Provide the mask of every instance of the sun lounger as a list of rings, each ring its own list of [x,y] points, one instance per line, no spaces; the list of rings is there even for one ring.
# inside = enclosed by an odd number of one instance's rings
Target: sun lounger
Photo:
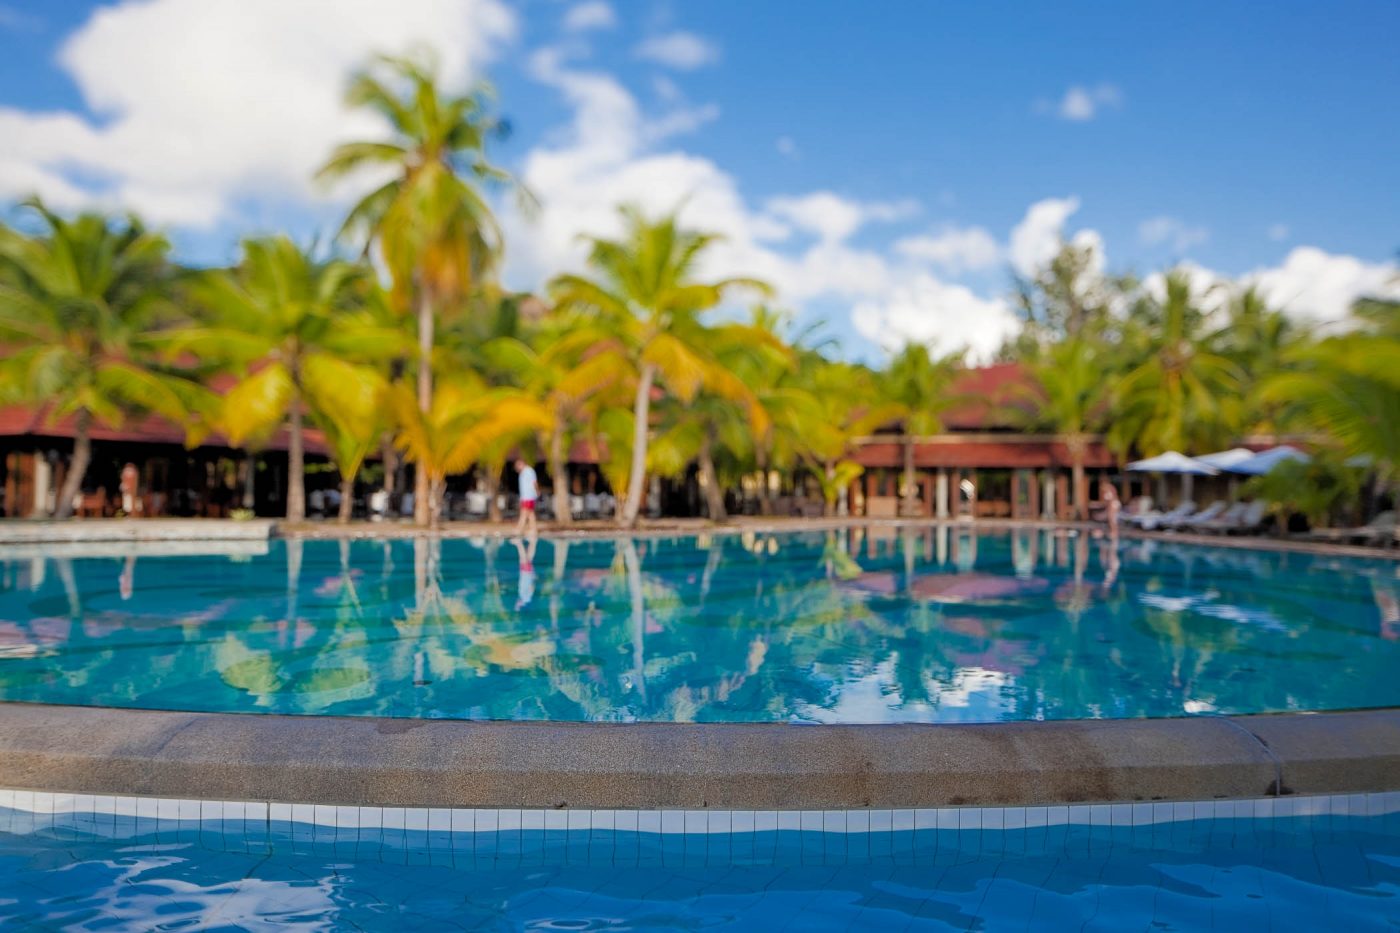
[[[1225,533],[1241,528],[1248,519],[1252,519],[1255,524],[1259,521],[1266,507],[1263,502],[1249,503],[1238,502],[1231,505],[1216,519],[1208,521],[1191,523],[1190,530],[1205,533]],[[1258,515],[1254,514],[1257,508]]]
[[[1158,527],[1182,530],[1189,529],[1199,523],[1215,520],[1227,510],[1227,504],[1221,500],[1210,504],[1190,515],[1167,522],[1160,522]]]
[[[1169,526],[1173,523],[1193,515],[1197,510],[1196,502],[1187,500],[1167,512],[1150,512],[1130,519],[1131,523],[1145,530],[1152,530]]]
[[[1243,515],[1237,523],[1231,527],[1223,529],[1226,534],[1256,534],[1263,531],[1268,524],[1268,503],[1261,500],[1256,500],[1250,504]]]
[[[1384,544],[1396,529],[1396,511],[1389,510],[1380,513],[1364,525],[1350,528],[1328,529],[1317,529],[1308,533],[1306,537],[1311,540],[1341,542],[1358,540],[1364,543]]]

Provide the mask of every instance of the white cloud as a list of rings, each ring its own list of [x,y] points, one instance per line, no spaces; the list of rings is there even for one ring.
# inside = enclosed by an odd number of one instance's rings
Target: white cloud
[[[1036,108],[1039,112],[1053,114],[1062,119],[1074,122],[1085,122],[1095,119],[1103,109],[1121,107],[1123,102],[1123,92],[1115,85],[1108,83],[1102,83],[1094,86],[1072,85],[1057,103],[1044,100],[1037,101]]]
[[[376,0],[152,0],[130,1],[97,9],[64,43],[57,57],[97,119],[65,112],[38,114],[0,107],[0,195],[12,197],[33,191],[64,201],[136,208],[154,221],[206,228],[227,217],[241,199],[307,204],[325,196],[310,178],[337,142],[380,131],[374,116],[345,111],[342,100],[347,75],[377,52],[403,53],[429,45],[440,50],[443,79],[452,85],[466,82],[515,30],[514,14],[499,0],[405,0],[390,7]]]
[[[975,358],[988,358],[1017,327],[1017,319],[1004,300],[980,298],[964,285],[946,283],[925,273],[895,287],[885,297],[858,301],[853,311],[853,323],[860,334],[891,352],[908,342],[928,343],[943,353],[967,347]]]
[[[1285,240],[1290,236],[1290,228],[1287,224],[1277,223],[1272,225],[1267,229],[1266,233],[1269,239],[1277,242]]]
[[[1080,208],[1080,200],[1076,197],[1044,199],[1031,205],[1023,218],[1012,230],[1008,251],[1012,266],[1018,274],[1028,277],[1035,275],[1057,255],[1064,241],[1064,227],[1069,217]]]
[[[677,31],[650,37],[639,44],[634,51],[638,58],[678,70],[693,70],[718,61],[720,55],[718,47],[708,39],[688,31]]]
[[[1328,253],[1315,247],[1301,246],[1290,251],[1281,266],[1258,270],[1244,277],[1242,283],[1255,285],[1268,302],[1303,320],[1318,322],[1338,322],[1346,319],[1355,300],[1368,295],[1400,299],[1400,267],[1393,263],[1368,263],[1353,256]]]
[[[1209,238],[1209,231],[1201,226],[1191,226],[1176,218],[1164,215],[1151,218],[1142,222],[1139,226],[1138,231],[1140,241],[1147,246],[1165,246],[1177,253],[1182,253],[1194,246],[1205,243]]]
[[[896,202],[859,202],[844,198],[829,191],[820,191],[794,197],[780,197],[769,200],[766,205],[768,213],[778,219],[827,241],[844,241],[865,224],[872,221],[890,222],[906,218],[918,212],[918,203],[909,199]]]
[[[566,30],[577,32],[610,28],[616,25],[616,15],[611,5],[603,0],[587,0],[570,8],[564,18],[563,25]]]
[[[981,227],[947,228],[936,234],[903,238],[894,244],[895,251],[910,259],[930,262],[953,273],[983,269],[993,266],[1000,262],[1003,254],[1002,247],[988,231]]]
[[[656,127],[677,125],[674,113],[645,114],[630,93],[609,75],[571,67],[556,50],[544,50],[531,61],[533,75],[562,94],[574,110],[569,126],[526,156],[522,176],[542,205],[531,219],[508,204],[502,211],[509,245],[506,278],[514,287],[537,288],[553,273],[582,268],[587,248],[579,234],[612,235],[618,231],[617,204],[631,202],[652,213],[680,208],[685,223],[723,235],[708,256],[705,275],[754,275],[775,285],[783,301],[797,307],[861,308],[854,326],[864,335],[879,321],[882,340],[936,340],[951,348],[965,344],[984,354],[1001,343],[1010,315],[1000,300],[981,298],[965,287],[940,281],[923,265],[898,260],[889,253],[853,247],[848,240],[866,224],[899,220],[919,210],[913,201],[858,201],[827,191],[800,193],[752,205],[743,198],[735,179],[710,160],[666,147],[676,137],[659,133]],[[812,235],[810,240],[794,240],[795,230]]]

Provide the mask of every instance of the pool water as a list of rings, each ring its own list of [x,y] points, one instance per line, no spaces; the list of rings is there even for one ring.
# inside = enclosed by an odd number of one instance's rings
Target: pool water
[[[146,556],[129,544],[105,557],[63,557],[60,548],[38,553],[0,552],[0,700],[204,711],[524,720],[677,721],[933,722],[1146,717],[1400,706],[1400,563],[1152,541],[1111,542],[1032,529],[985,532],[944,526],[913,529],[858,527],[833,532],[538,541],[443,539],[273,541],[260,553],[197,542],[182,555]]]
[[[385,810],[374,828],[267,818],[252,819],[160,819],[135,815],[149,799],[124,808],[100,797],[83,812],[53,813],[0,807],[0,927],[27,930],[315,930],[968,930],[1384,930],[1400,929],[1400,829],[1395,794],[1292,800],[993,810],[892,811],[917,828],[869,832],[822,831],[640,832],[588,827],[570,813],[571,831],[430,832]],[[857,811],[814,814],[816,827],[854,819]]]

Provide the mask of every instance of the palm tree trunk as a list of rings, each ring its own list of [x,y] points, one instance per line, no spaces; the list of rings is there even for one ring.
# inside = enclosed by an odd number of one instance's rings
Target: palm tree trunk
[[[1072,435],[1067,444],[1071,457],[1073,498],[1071,518],[1080,521],[1087,520],[1088,500],[1088,486],[1084,463],[1086,443],[1082,437]]]
[[[419,410],[426,415],[430,411],[432,399],[432,351],[434,344],[434,317],[432,303],[428,288],[421,281],[418,308],[418,324],[419,354],[417,378],[417,390]],[[417,526],[425,527],[430,524],[434,508],[431,503],[433,486],[429,472],[420,464],[415,467],[414,516]]]
[[[381,459],[384,474],[383,487],[386,495],[392,496],[396,488],[398,465],[398,459],[397,452],[394,446],[391,433],[386,432],[381,441]]]
[[[299,392],[290,405],[288,455],[288,484],[286,518],[290,522],[302,522],[305,518],[305,473],[302,405]]]
[[[567,527],[573,524],[570,502],[570,489],[568,479],[568,465],[564,449],[564,426],[557,422],[550,436],[550,471],[553,484],[553,493],[554,511],[556,524]]]
[[[645,471],[649,430],[649,407],[651,390],[655,377],[656,369],[653,364],[646,363],[642,366],[634,406],[634,432],[631,469],[628,480],[628,487],[620,522],[621,528],[635,528],[639,516],[646,478]]]
[[[713,428],[707,425],[699,454],[700,475],[704,486],[708,516],[712,522],[723,522],[728,519],[722,490],[719,483],[713,457]]]
[[[58,519],[65,519],[72,516],[74,508],[74,500],[81,490],[81,485],[91,461],[91,413],[85,408],[80,408],[76,414],[74,428],[74,448],[70,466],[59,493],[55,508],[54,517]]]
[[[501,521],[501,514],[498,496],[500,470],[495,463],[482,464],[484,474],[484,484],[488,500],[488,521],[496,523]]]
[[[341,496],[339,505],[338,520],[339,524],[348,524],[352,517],[353,511],[353,500],[355,484],[353,477],[341,477],[340,488]]]
[[[442,504],[444,500],[446,483],[446,477],[430,477],[428,502],[430,503],[429,516],[429,527],[435,530],[441,527]]]
[[[913,435],[906,433],[904,448],[903,511],[906,516],[913,516],[915,512],[915,503],[917,494],[915,476],[915,458],[914,439]]]
[[[760,514],[768,516],[773,514],[773,504],[769,485],[768,452],[765,445],[760,442],[756,451],[756,458],[760,473],[759,496],[759,502]]]

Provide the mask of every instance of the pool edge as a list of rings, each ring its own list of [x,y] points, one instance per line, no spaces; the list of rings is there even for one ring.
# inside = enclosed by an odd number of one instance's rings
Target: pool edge
[[[1166,800],[1244,799],[1281,795],[1400,791],[1400,710],[1143,720],[1085,720],[988,724],[862,725],[486,722],[153,711],[0,702],[0,787],[81,793],[377,806],[576,808],[797,809],[1035,805]]]

